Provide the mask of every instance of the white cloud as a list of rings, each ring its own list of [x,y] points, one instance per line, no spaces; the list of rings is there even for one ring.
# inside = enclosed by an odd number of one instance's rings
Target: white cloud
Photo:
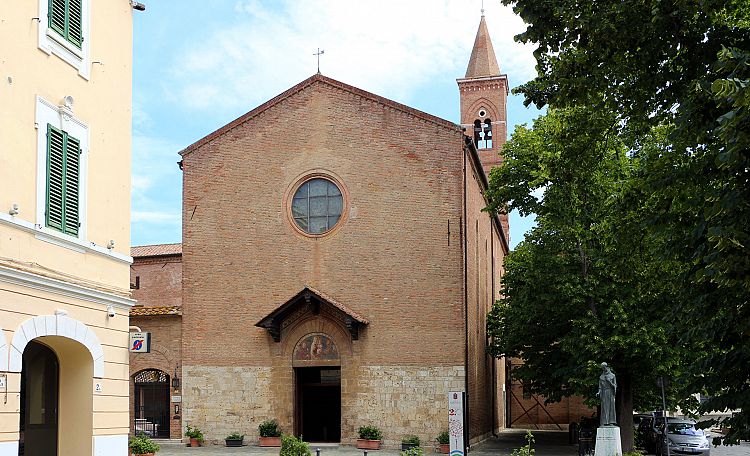
[[[463,77],[479,20],[479,1],[474,2],[475,11],[463,0],[431,0],[360,2],[337,0],[287,0],[280,2],[248,0],[235,3],[235,18],[226,25],[204,28],[205,34],[188,35],[174,59],[167,91],[170,97],[182,106],[195,109],[234,109],[256,105],[313,74],[316,69],[315,48],[325,49],[320,68],[324,74],[370,91],[406,102],[417,89],[436,77]],[[486,5],[486,18],[502,71],[508,73],[513,86],[534,76],[533,48],[513,42],[513,36],[525,29],[521,20],[508,8],[493,3]]]

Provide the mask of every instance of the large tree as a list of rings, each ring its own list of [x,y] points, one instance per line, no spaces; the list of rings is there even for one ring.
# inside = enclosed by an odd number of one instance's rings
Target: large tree
[[[638,201],[644,201],[629,187],[635,162],[621,138],[617,116],[583,107],[550,110],[548,114],[536,120],[532,129],[519,127],[504,148],[504,165],[490,172],[490,210],[517,210],[522,214],[537,214],[537,224],[507,259],[501,299],[490,314],[488,328],[492,342],[489,350],[495,355],[520,358],[524,363],[511,374],[524,383],[524,387],[554,402],[572,393],[594,400],[601,362],[606,361],[613,367],[618,379],[617,404],[624,449],[633,447],[632,408],[651,409],[658,403],[654,376],[680,370],[682,349],[669,336],[668,323],[660,318],[677,293],[673,281],[663,279],[678,274],[675,264],[652,260],[653,251],[644,233]]]
[[[643,245],[672,267],[678,296],[664,305],[670,308],[668,320],[682,345],[703,348],[676,381],[713,397],[701,406],[701,411],[740,409],[728,424],[732,430],[724,442],[734,442],[750,428],[750,235],[750,178],[749,97],[750,3],[745,0],[648,0],[596,1],[562,0],[501,0],[504,4],[511,5],[529,26],[517,39],[537,45],[538,77],[520,88],[528,103],[557,108],[580,106],[617,114],[618,135],[638,164],[631,190],[640,195],[643,216],[649,223],[637,225],[645,230]],[[656,131],[665,133],[664,141],[649,143]]]

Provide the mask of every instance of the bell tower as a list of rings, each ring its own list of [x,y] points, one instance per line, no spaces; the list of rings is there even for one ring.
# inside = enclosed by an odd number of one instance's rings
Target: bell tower
[[[506,141],[507,131],[507,118],[506,107],[509,90],[507,75],[501,74],[483,13],[482,13],[472,52],[464,78],[457,79],[460,95],[460,121],[468,136],[472,137],[479,154],[485,173],[488,174],[491,168],[501,163],[500,151],[502,146]]]

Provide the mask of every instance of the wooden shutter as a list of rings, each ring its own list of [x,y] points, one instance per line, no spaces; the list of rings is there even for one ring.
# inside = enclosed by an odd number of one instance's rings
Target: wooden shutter
[[[67,35],[64,37],[79,48],[81,48],[83,40],[82,21],[82,0],[68,0],[67,17]],[[63,1],[61,0],[51,0],[54,1]]]
[[[74,236],[78,236],[79,224],[79,194],[80,160],[80,141],[66,134],[65,161],[65,177],[64,200],[64,232]]]
[[[65,36],[66,22],[66,0],[49,0],[48,17],[48,26],[64,37]]]
[[[48,124],[47,141],[47,181],[46,204],[46,226],[62,231],[63,227],[64,185],[64,170],[65,140],[63,132]]]

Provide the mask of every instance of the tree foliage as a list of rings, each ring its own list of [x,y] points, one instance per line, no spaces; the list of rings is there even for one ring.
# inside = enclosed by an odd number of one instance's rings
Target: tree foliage
[[[655,362],[657,370],[647,373],[652,378],[667,365],[674,384],[712,396],[699,411],[740,410],[727,424],[732,428],[724,442],[735,442],[750,426],[750,220],[750,4],[745,0],[626,0],[615,2],[501,0],[512,6],[528,25],[519,41],[537,44],[538,77],[519,88],[528,103],[551,106],[550,116],[582,110],[589,118],[567,117],[568,134],[543,135],[554,127],[548,120],[518,131],[504,153],[508,158],[504,169],[494,175],[490,195],[497,210],[504,200],[519,211],[538,214],[539,225],[507,262],[506,299],[498,304],[496,326],[501,328],[505,318],[530,318],[512,302],[518,298],[562,319],[561,309],[552,306],[565,302],[567,310],[581,311],[581,300],[608,304],[588,313],[600,319],[588,321],[583,314],[572,312],[568,322],[543,318],[557,330],[571,334],[545,356],[562,390],[570,389],[575,367],[585,370],[588,361],[574,357],[589,333],[605,322],[610,333],[581,353],[602,355],[627,346],[637,363]],[[575,144],[578,135],[591,136],[598,130],[598,144],[618,153],[618,159],[607,160]],[[670,353],[651,350],[674,339],[677,347],[689,347],[692,353],[683,370]],[[535,273],[539,295],[523,296],[521,289]],[[528,353],[528,346],[493,346],[497,352]],[[568,160],[548,161],[563,145],[569,152]],[[663,321],[639,320],[637,315],[664,315]],[[593,265],[584,281],[575,266]],[[562,213],[566,196],[571,210],[568,222]],[[545,267],[563,274],[559,279],[542,273]],[[596,118],[602,116],[613,128],[601,129]],[[533,191],[545,188],[544,200],[534,197]],[[642,344],[623,332],[646,337]],[[582,191],[589,183],[599,194]],[[590,254],[582,255],[579,246],[588,247]],[[551,190],[561,188],[560,200]],[[579,265],[572,261],[578,249]]]
[[[532,130],[520,126],[504,149],[504,165],[491,171],[489,197],[492,210],[507,209],[537,215],[537,224],[506,260],[506,273],[503,280],[503,297],[495,306],[487,321],[492,343],[489,350],[494,354],[521,358],[525,362],[512,373],[530,390],[554,402],[572,393],[594,399],[600,370],[599,363],[606,361],[613,366],[618,377],[618,400],[624,448],[632,448],[632,409],[652,409],[657,402],[654,377],[678,370],[683,351],[670,338],[666,323],[660,317],[665,304],[673,300],[676,292],[671,282],[658,279],[677,273],[672,263],[652,261],[652,249],[647,248],[638,205],[633,203],[629,182],[633,173],[633,160],[620,135],[617,115],[584,107],[551,110],[535,121]]]

